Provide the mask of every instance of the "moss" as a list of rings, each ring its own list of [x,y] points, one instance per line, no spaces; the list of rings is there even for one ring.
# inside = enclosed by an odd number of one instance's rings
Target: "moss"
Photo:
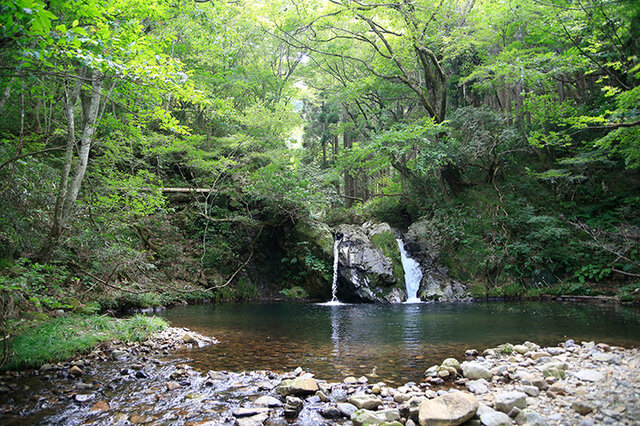
[[[469,288],[469,294],[474,298],[484,298],[487,294],[487,290],[484,285],[478,283],[473,285]]]
[[[397,281],[397,285],[404,286],[404,270],[402,264],[401,256],[395,236],[390,231],[384,231],[382,232],[371,236],[370,240],[373,245],[381,251],[384,256],[388,258],[391,262],[393,273]]]
[[[121,340],[126,342],[141,341],[147,338],[151,334],[167,327],[167,323],[163,319],[139,315],[123,319],[119,319],[103,316],[94,316],[71,315],[48,320],[23,329],[9,341],[9,359],[2,369],[11,370],[38,367],[45,363],[64,361],[77,354],[89,351],[101,342],[111,340]]]

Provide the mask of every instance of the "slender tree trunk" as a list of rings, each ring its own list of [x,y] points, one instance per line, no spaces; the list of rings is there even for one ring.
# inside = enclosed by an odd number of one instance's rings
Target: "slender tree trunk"
[[[23,145],[24,139],[24,124],[25,110],[24,89],[24,85],[21,85],[21,90],[20,99],[21,101],[20,122],[19,143],[16,152],[16,156],[20,156],[22,152]]]
[[[86,171],[91,144],[96,128],[101,96],[103,78],[96,70],[92,75],[91,93],[85,110],[83,131],[80,142],[80,147],[75,169],[71,176],[74,149],[76,144],[75,131],[75,106],[80,95],[84,71],[82,71],[71,92],[66,88],[67,101],[65,105],[65,114],[67,121],[67,142],[65,150],[64,163],[53,216],[52,227],[45,243],[37,256],[40,261],[45,262],[49,260],[58,244],[61,236],[73,210]]]
[[[354,179],[351,174],[351,170],[344,170],[344,195],[348,197],[354,197]],[[352,147],[352,137],[351,130],[346,129],[343,134],[343,149],[347,150]],[[345,208],[351,208],[353,204],[353,198],[344,198]],[[349,120],[348,112],[345,107],[343,113],[342,119],[346,124]]]
[[[0,112],[2,111],[5,104],[8,100],[10,98],[12,85],[15,80],[15,77],[12,77],[7,84],[7,85],[4,90],[2,98],[0,98]]]

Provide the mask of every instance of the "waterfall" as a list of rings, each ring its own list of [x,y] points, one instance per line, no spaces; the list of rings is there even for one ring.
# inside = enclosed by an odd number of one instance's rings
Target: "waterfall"
[[[398,238],[397,241],[401,256],[402,263],[405,273],[405,283],[407,296],[407,300],[403,303],[420,303],[421,301],[417,296],[418,291],[423,274],[417,261],[409,257],[405,249],[402,239]]]
[[[339,259],[339,255],[338,250],[339,246],[342,241],[342,237],[337,237],[334,241],[333,254],[334,258],[333,259],[333,268],[332,291],[332,298],[331,302],[339,302],[337,295],[338,273]]]
[[[319,303],[319,305],[326,306],[330,306],[345,305],[339,301],[337,295],[338,277],[339,255],[338,249],[341,242],[343,238],[343,234],[337,233],[334,240],[333,253],[333,268],[332,291],[332,298],[329,302]]]

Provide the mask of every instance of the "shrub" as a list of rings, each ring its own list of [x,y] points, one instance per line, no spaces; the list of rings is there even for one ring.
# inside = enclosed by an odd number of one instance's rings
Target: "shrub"
[[[283,289],[278,292],[287,298],[292,299],[303,299],[308,297],[308,295],[307,291],[303,288],[299,286],[294,286],[294,287]]]

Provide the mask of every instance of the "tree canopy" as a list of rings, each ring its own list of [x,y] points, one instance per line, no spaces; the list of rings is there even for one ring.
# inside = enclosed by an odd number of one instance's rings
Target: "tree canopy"
[[[28,265],[64,265],[60,283],[89,283],[124,290],[165,280],[252,294],[250,265],[293,258],[282,243],[270,256],[256,254],[256,246],[289,237],[290,227],[309,219],[331,223],[385,220],[401,228],[425,216],[442,237],[442,260],[459,280],[481,280],[493,286],[531,286],[541,274],[575,282],[612,280],[622,287],[639,279],[640,61],[640,4],[633,0],[455,0],[389,0],[264,1],[122,0],[2,0],[0,7],[0,91],[1,258],[8,277],[24,276]],[[311,271],[323,270],[316,254],[301,249],[300,262],[291,276],[268,272],[287,286]]]

